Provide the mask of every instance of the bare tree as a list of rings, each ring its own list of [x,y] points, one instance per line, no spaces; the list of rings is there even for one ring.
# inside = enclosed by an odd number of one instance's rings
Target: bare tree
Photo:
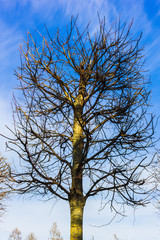
[[[21,233],[21,231],[17,228],[15,228],[10,235],[8,239],[9,240],[22,240]]]
[[[62,238],[61,235],[60,231],[59,231],[56,223],[54,222],[52,227],[50,231],[50,236],[49,240],[63,240],[63,236]]]
[[[115,23],[110,30],[106,30],[105,22],[100,23],[100,27],[94,35],[90,35],[89,25],[84,31],[80,31],[77,25],[77,21],[72,19],[70,25],[66,29],[66,33],[58,31],[53,37],[47,30],[47,36],[41,36],[42,43],[36,42],[30,33],[21,51],[21,65],[16,73],[20,83],[21,99],[14,100],[15,128],[11,130],[16,138],[8,140],[8,147],[17,153],[24,164],[17,173],[11,173],[17,184],[18,191],[23,194],[32,192],[50,198],[55,197],[69,202],[71,215],[71,240],[81,240],[83,235],[83,210],[87,199],[102,193],[105,200],[115,211],[121,213],[117,206],[129,205],[133,206],[146,204],[142,196],[147,192],[143,186],[146,180],[142,173],[146,170],[150,163],[147,157],[147,149],[153,146],[153,136],[154,132],[153,117],[148,114],[150,95],[148,88],[149,82],[144,71],[144,65],[143,48],[140,44],[141,36],[137,38],[133,37],[130,26]]]
[[[27,236],[26,240],[37,240],[37,239],[34,234],[35,233],[31,233]]]
[[[9,172],[9,167],[4,158],[0,155],[0,217],[2,216],[5,211],[5,208],[4,201],[8,195],[7,185]]]
[[[155,190],[152,198],[152,201],[154,205],[158,211],[157,212],[158,218],[160,215],[160,187],[160,151],[158,148],[157,151],[156,162],[155,160],[151,170],[151,175],[152,183],[154,187]]]
[[[114,234],[114,238],[115,240],[119,240],[119,239],[116,234]]]

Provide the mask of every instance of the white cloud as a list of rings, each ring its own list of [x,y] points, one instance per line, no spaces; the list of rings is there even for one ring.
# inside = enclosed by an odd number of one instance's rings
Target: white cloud
[[[13,92],[12,88],[16,86],[14,74],[14,68],[16,68],[16,63],[17,63],[19,59],[18,58],[19,53],[18,50],[20,38],[20,34],[17,31],[16,27],[12,28],[11,28],[1,20],[0,21],[0,37],[1,35],[0,42],[0,64],[1,68],[0,81],[0,117],[1,115],[0,122],[0,132],[1,134],[5,134],[7,130],[8,129],[4,126],[6,125],[11,126],[12,118],[11,106],[12,92]],[[0,136],[0,144],[1,142],[0,152],[5,153],[5,139]]]
[[[0,42],[0,58],[1,72],[7,68],[11,67],[12,64],[12,67],[14,62],[15,64],[15,57],[17,57],[18,50],[19,46],[19,43],[21,39],[21,36],[16,27],[11,27],[6,24],[0,19],[0,37],[1,35]],[[2,75],[1,78],[2,80]]]

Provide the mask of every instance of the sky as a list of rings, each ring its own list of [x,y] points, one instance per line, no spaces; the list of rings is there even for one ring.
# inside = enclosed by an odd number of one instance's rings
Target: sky
[[[113,21],[120,18],[122,22],[126,21],[128,23],[133,20],[133,33],[137,35],[143,32],[143,36],[142,41],[145,45],[146,67],[151,79],[152,100],[151,102],[152,106],[151,111],[158,116],[160,115],[160,17],[160,0],[77,0],[0,0],[0,133],[4,134],[8,133],[6,126],[13,127],[11,103],[15,89],[18,83],[14,73],[20,62],[19,54],[20,44],[23,44],[23,39],[25,39],[28,31],[34,34],[36,30],[43,33],[45,31],[44,24],[51,31],[55,31],[57,27],[64,27],[70,20],[71,16],[75,16],[79,15],[78,22],[80,26],[85,27],[90,20],[92,29],[96,29],[98,20],[97,11],[102,18],[105,16],[107,26],[110,26]],[[84,221],[84,240],[90,240],[93,235],[95,240],[110,240],[114,239],[114,234],[117,234],[119,240],[148,240],[152,239],[156,240],[160,240],[160,220],[156,213],[157,210],[151,205],[139,208],[134,211],[130,208],[125,209],[128,216],[123,219],[116,218],[108,225],[114,214],[110,212],[109,208],[102,212],[98,211],[99,201],[94,199],[90,199],[85,206]],[[53,222],[57,222],[59,228],[65,240],[69,240],[69,207],[66,202],[58,201],[55,206],[53,201],[42,202],[37,198],[28,199],[24,197],[15,196],[7,201],[7,211],[1,220],[0,225],[0,240],[7,240],[9,235],[16,226],[22,231],[24,238],[31,232],[34,232],[38,240],[47,240],[49,235],[49,230]],[[11,152],[6,152],[4,139],[0,136],[0,151],[10,162],[16,158]],[[97,227],[106,223],[107,225],[103,227]]]

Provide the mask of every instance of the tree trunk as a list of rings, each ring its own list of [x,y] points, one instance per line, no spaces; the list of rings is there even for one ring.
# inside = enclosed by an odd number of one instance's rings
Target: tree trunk
[[[70,204],[70,214],[71,218],[70,235],[70,240],[83,240],[83,213],[85,202],[83,198],[80,196],[76,195],[71,199]]]
[[[74,104],[74,119],[73,140],[72,142],[73,146],[73,155],[72,176],[72,186],[70,192],[70,201],[69,199],[70,205],[71,224],[70,235],[70,240],[82,240],[83,238],[83,211],[85,203],[85,200],[83,194],[83,167],[82,169],[83,161],[83,149],[84,145],[83,140],[83,116],[82,118],[83,112],[83,97],[85,89],[85,85],[83,83],[82,79],[80,79],[79,95],[77,97]]]

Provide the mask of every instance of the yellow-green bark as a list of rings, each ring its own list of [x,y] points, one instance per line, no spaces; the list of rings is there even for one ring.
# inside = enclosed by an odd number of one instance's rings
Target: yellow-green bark
[[[84,147],[83,138],[83,102],[83,98],[85,87],[82,82],[81,78],[79,93],[75,101],[74,106],[74,119],[73,140],[73,155],[72,176],[72,183],[70,199],[70,203],[71,223],[70,240],[82,240],[83,238],[83,211],[85,203],[85,201],[83,195],[83,186],[82,177],[83,171],[82,167],[83,159],[83,145]]]
[[[85,202],[83,198],[79,196],[76,195],[71,199],[70,204],[70,211],[71,221],[70,236],[70,240],[83,240],[83,211]]]

